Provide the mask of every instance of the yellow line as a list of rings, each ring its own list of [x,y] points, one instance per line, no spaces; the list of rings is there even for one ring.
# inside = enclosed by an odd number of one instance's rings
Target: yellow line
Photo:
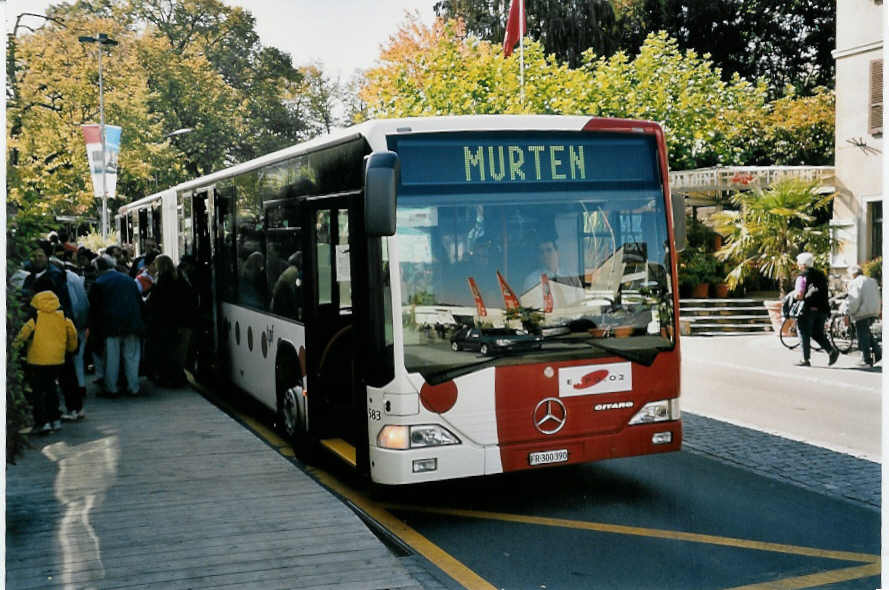
[[[335,439],[321,439],[320,444],[354,467],[356,466],[356,450],[354,446],[342,439],[337,438]]]
[[[494,586],[452,556],[384,509],[382,505],[371,500],[359,492],[337,480],[322,470],[313,468],[309,471],[326,486],[348,499],[404,542],[433,563],[452,578],[466,588],[482,590],[497,590]]]
[[[559,527],[610,533],[668,539],[790,554],[822,558],[862,562],[870,564],[879,563],[880,559],[879,555],[838,551],[717,536],[684,532],[599,523],[492,512],[392,504],[383,504],[386,509],[438,514],[471,518],[495,520],[554,527]]]
[[[757,584],[736,587],[729,590],[791,590],[816,587],[840,582],[881,575],[881,564],[877,562],[864,565],[845,568],[818,573]]]

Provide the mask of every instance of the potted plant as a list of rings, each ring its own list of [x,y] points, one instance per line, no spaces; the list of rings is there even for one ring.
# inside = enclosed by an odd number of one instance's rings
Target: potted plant
[[[830,206],[834,194],[824,195],[817,193],[818,184],[787,178],[767,189],[734,193],[731,200],[737,209],[723,211],[714,215],[717,231],[725,237],[725,243],[715,255],[730,267],[727,277],[728,287],[733,289],[760,276],[777,279],[779,287],[779,300],[763,302],[768,309],[777,335],[782,322],[780,313],[781,301],[797,272],[796,256],[806,250],[816,255],[816,264],[824,264],[836,241],[829,232]]]
[[[718,261],[712,253],[707,252],[700,248],[688,247],[680,254],[679,275],[680,290],[684,288],[690,290],[691,296],[695,298],[707,298],[710,283],[718,279]]]

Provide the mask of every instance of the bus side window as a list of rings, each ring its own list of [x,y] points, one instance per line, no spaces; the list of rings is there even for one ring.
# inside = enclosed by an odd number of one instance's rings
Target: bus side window
[[[298,321],[303,320],[303,276],[302,231],[299,225],[298,210],[293,202],[269,206],[266,211],[266,244],[268,285],[271,293],[271,312]]]
[[[316,243],[318,305],[329,304],[333,302],[332,290],[333,286],[332,281],[331,249],[330,238],[330,228],[331,216],[329,210],[321,210],[316,213],[315,223]]]
[[[347,209],[341,209],[337,211],[338,224],[337,241],[335,256],[336,270],[336,278],[339,294],[339,301],[340,313],[350,313],[352,305],[351,276],[349,245],[349,214]]]

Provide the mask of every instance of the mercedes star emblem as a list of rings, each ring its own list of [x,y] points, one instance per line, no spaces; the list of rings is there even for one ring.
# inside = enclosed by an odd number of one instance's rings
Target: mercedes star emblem
[[[553,434],[557,432],[565,425],[567,417],[567,411],[565,406],[559,399],[550,397],[542,400],[536,405],[532,416],[532,420],[536,429],[543,434]]]

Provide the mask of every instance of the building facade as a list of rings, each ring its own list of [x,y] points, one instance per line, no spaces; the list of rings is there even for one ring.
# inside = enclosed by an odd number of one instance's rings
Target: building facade
[[[836,48],[833,54],[836,63],[835,182],[837,193],[831,225],[841,244],[833,253],[831,263],[836,274],[851,265],[870,260],[882,254],[882,235],[883,197],[882,174],[884,142],[883,137],[883,53],[885,14],[884,0],[837,0],[837,15]]]

